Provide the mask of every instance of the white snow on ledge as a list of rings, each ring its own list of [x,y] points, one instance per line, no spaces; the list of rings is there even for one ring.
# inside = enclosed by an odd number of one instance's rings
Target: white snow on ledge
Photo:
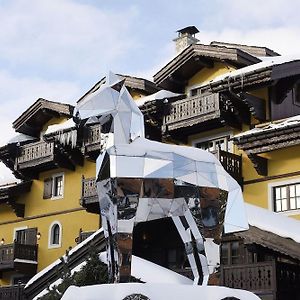
[[[264,61],[245,67],[220,75],[211,80],[210,83],[213,83],[217,82],[231,78],[239,77],[251,72],[261,70],[271,66],[279,65],[281,64],[290,62],[300,60],[300,55],[287,55],[283,56],[278,56],[270,57],[270,59],[265,59]]]
[[[286,128],[293,125],[300,124],[300,115],[295,116],[281,120],[275,121],[271,123],[269,123],[261,124],[254,128],[250,130],[241,133],[234,136],[234,138],[239,138],[253,135],[270,131],[275,130]]]
[[[227,287],[207,286],[200,286],[192,285],[192,286],[176,284],[152,284],[148,283],[144,284],[138,283],[123,283],[119,284],[106,284],[90,286],[80,287],[71,286],[65,293],[61,300],[71,300],[75,299],[88,300],[121,300],[130,295],[136,293],[145,295],[151,300],[164,300],[168,299],[173,300],[181,300],[185,299],[192,300],[220,300],[229,297],[235,297],[241,300],[259,300],[260,298],[250,292],[242,290],[226,288]]]
[[[259,207],[245,202],[246,213],[247,211],[248,220],[249,224],[263,230],[273,233],[285,238],[289,238],[294,240],[295,242],[300,243],[300,221],[297,220]]]
[[[76,124],[74,122],[72,118],[71,118],[66,121],[59,124],[49,125],[45,133],[46,135],[52,133],[57,132],[61,132],[68,129],[75,128]]]
[[[177,97],[181,95],[181,94],[170,92],[172,91],[165,90],[161,90],[155,93],[141,98],[137,100],[135,100],[135,102],[139,107],[143,105],[147,102],[157,100],[161,100],[169,98]]]

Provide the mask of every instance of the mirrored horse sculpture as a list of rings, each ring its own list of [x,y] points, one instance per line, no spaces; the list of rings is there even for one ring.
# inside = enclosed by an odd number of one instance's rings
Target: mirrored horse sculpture
[[[107,241],[107,249],[109,265],[109,273],[112,282],[128,281],[131,273],[132,238],[133,228],[139,223],[167,217],[171,217],[184,245],[186,253],[194,278],[194,284],[207,284],[210,274],[214,272],[219,264],[219,244],[225,221],[225,231],[229,232],[248,229],[244,210],[242,193],[240,187],[235,180],[228,175],[218,160],[210,153],[196,148],[166,144],[149,140],[144,137],[144,120],[142,114],[120,79],[110,72],[106,79],[106,83],[93,93],[87,96],[77,107],[75,116],[88,123],[97,120],[103,130],[102,149],[97,161],[96,170],[97,190],[100,204],[102,223]]]

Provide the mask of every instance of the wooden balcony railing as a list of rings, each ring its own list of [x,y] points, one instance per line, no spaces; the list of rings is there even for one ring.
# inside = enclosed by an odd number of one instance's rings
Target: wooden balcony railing
[[[24,260],[33,262],[37,262],[37,245],[28,245],[16,243],[12,243],[14,244],[9,244],[1,246],[0,247],[0,270],[9,269],[13,269],[14,267],[14,263],[17,262],[23,262]]]
[[[221,267],[221,285],[232,288],[242,289],[254,292],[258,294],[265,294],[269,293],[271,295],[276,293],[277,286],[276,275],[276,266],[275,262],[266,262],[260,263],[243,265],[239,265],[225,266]]]
[[[16,159],[16,163],[15,168],[18,169],[22,169],[30,167],[35,166],[41,163],[53,160],[54,156],[54,142],[50,142],[38,141],[40,142],[33,143],[20,147],[20,154]]]
[[[96,124],[89,127],[88,137],[85,142],[85,150],[87,153],[95,151],[99,151],[101,146],[101,128],[100,124]]]
[[[199,95],[191,97],[186,98],[182,100],[175,101],[175,102],[170,104],[170,110],[169,114],[165,116],[164,121],[163,130],[167,127],[169,131],[172,130],[187,126],[189,126],[219,117],[220,115],[220,95],[217,93],[204,96]]]
[[[212,152],[218,159],[221,163],[224,168],[241,186],[243,182],[242,171],[242,157],[241,155],[237,155],[223,150],[217,149],[219,150],[212,151]]]
[[[99,207],[99,203],[97,193],[95,181],[95,177],[91,178],[84,178],[83,176],[82,181],[82,192],[81,196],[80,203],[87,211],[95,213],[100,213]]]
[[[0,299],[3,300],[21,300],[25,299],[24,290],[24,285],[13,285],[15,286],[10,286],[0,287]]]

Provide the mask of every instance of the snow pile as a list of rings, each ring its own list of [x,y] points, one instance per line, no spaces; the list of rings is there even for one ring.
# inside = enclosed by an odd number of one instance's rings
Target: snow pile
[[[141,98],[137,100],[135,100],[135,102],[139,107],[150,101],[168,99],[166,98],[171,98],[181,96],[181,94],[170,92],[172,91],[165,90],[161,90],[155,93]]]
[[[274,130],[279,130],[283,128],[286,128],[293,125],[300,124],[300,115],[297,115],[292,117],[270,123],[261,124],[258,126],[252,129],[241,133],[234,136],[234,138],[238,138],[246,136],[254,135],[258,133],[263,133]]]
[[[76,125],[71,117],[70,119],[60,124],[58,124],[50,125],[47,129],[45,133],[45,135],[53,133],[56,133],[55,139],[61,144],[64,145],[71,145],[72,149],[76,147],[77,139],[77,134]]]
[[[259,207],[251,204],[245,203],[246,211],[248,216],[248,220],[249,224],[258,228],[266,231],[271,232],[285,238],[289,238],[294,240],[295,242],[300,243],[300,223],[299,221],[279,214]]]
[[[123,283],[119,284],[107,284],[90,286],[80,287],[71,286],[65,293],[61,300],[71,300],[75,299],[88,300],[122,300],[127,296],[134,294],[142,294],[152,300],[168,299],[177,300],[187,299],[192,300],[220,300],[229,297],[235,297],[241,300],[259,300],[259,297],[248,291],[227,288],[214,286],[203,286],[172,284],[153,284],[145,283],[147,284],[133,283]]]
[[[231,78],[240,77],[241,77],[246,74],[273,66],[294,61],[300,60],[300,55],[287,55],[285,56],[279,56],[271,57],[270,59],[266,59],[263,61],[249,66],[232,71],[226,73],[218,76],[209,82],[213,83]]]

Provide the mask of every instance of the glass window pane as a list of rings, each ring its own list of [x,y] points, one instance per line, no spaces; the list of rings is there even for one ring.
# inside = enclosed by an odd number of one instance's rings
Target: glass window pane
[[[284,211],[288,209],[287,204],[287,199],[283,199],[282,202],[282,211]]]
[[[297,197],[296,199],[297,205],[298,210],[300,207],[300,197]]]
[[[296,187],[296,195],[299,196],[300,196],[300,184],[297,184]]]
[[[225,265],[228,265],[229,261],[228,257],[229,255],[229,244],[227,243],[223,243],[221,246],[221,263]]]
[[[239,242],[232,242],[231,247],[231,254],[232,264],[238,264],[239,260]]]
[[[275,210],[277,212],[282,211],[281,206],[281,201],[276,201],[276,205]]]
[[[275,199],[280,199],[281,197],[280,188],[275,188]]]
[[[291,197],[290,200],[290,209],[296,209],[296,198],[295,197]]]
[[[295,185],[292,185],[289,187],[290,191],[290,197],[295,197]]]
[[[287,187],[285,186],[286,187],[281,187],[281,194],[282,198],[286,198],[287,196]]]

